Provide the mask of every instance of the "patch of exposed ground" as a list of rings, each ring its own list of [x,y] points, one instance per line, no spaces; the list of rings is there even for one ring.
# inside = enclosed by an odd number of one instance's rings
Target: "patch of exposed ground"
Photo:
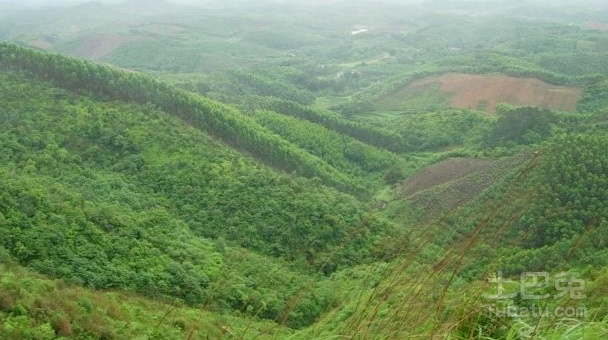
[[[52,48],[53,47],[53,43],[43,38],[41,38],[39,39],[33,40],[28,42],[28,43],[30,46],[44,50],[48,50]]]
[[[112,34],[96,34],[98,35],[93,35],[82,38],[78,46],[73,53],[74,55],[85,58],[94,60],[111,54],[123,44],[137,39],[137,37]]]
[[[136,27],[149,33],[155,34],[166,35],[173,35],[185,32],[189,29],[188,27],[174,24],[156,23],[153,23],[144,25]]]
[[[588,23],[588,26],[592,29],[608,32],[608,24],[603,22],[597,21],[592,21]]]
[[[533,155],[521,155],[511,157],[496,159],[456,158],[450,158],[422,169],[415,173],[400,186],[398,193],[401,197],[410,201],[416,206],[421,207],[431,216],[438,216],[445,212],[452,210],[476,198],[484,190],[496,182],[516,167],[532,159]]]
[[[505,76],[474,75],[469,74],[450,73],[440,76],[427,78],[412,83],[409,87],[413,89],[439,84],[440,91],[451,96],[450,106],[457,108],[470,109],[478,109],[494,113],[496,105],[502,102],[523,106],[527,105],[547,108],[557,110],[574,111],[582,92],[581,88],[552,85],[533,78],[521,78]]]

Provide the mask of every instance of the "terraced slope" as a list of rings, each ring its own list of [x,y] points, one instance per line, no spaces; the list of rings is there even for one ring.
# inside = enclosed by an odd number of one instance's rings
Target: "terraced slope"
[[[435,164],[426,167],[420,170],[408,179],[399,190],[401,196],[409,200],[418,206],[422,207],[432,215],[439,214],[453,209],[475,198],[483,191],[516,167],[532,160],[535,155],[523,154],[518,156],[496,159],[456,158],[450,158]]]

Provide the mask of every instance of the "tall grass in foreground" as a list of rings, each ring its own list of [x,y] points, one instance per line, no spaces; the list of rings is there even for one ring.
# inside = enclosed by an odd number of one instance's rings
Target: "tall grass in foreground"
[[[354,276],[357,283],[344,282],[341,292],[335,292],[343,303],[326,315],[315,325],[294,335],[293,339],[539,339],[602,339],[608,336],[608,325],[605,308],[590,310],[585,318],[562,318],[511,316],[500,316],[489,312],[485,295],[497,290],[487,278],[501,269],[501,258],[492,258],[496,253],[490,248],[510,235],[510,225],[524,214],[522,207],[533,198],[535,189],[515,184],[532,173],[539,161],[536,157],[519,167],[504,179],[504,191],[497,195],[481,195],[482,202],[466,216],[465,222],[469,227],[447,229],[450,224],[444,222],[458,213],[454,211],[447,212],[436,221],[418,229],[410,228],[409,242],[401,260],[384,264],[378,273],[366,268],[367,272]],[[571,307],[568,300],[552,300],[548,308]],[[515,245],[522,241],[521,237],[509,241]],[[505,210],[506,200],[511,208]]]

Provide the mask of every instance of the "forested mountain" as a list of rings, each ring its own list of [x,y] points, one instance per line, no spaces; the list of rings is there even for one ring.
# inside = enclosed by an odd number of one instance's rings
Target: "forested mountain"
[[[247,296],[231,296],[234,292],[221,293],[212,287],[241,277],[230,274],[244,251],[251,251],[251,294],[257,294],[281,281],[278,277],[268,281],[256,267],[264,254],[266,266],[277,266],[288,282],[297,276],[321,279],[317,273],[327,275],[339,268],[374,260],[375,244],[391,230],[390,224],[366,212],[364,206],[353,197],[323,186],[320,182],[277,173],[224,145],[242,137],[238,131],[214,131],[213,119],[235,116],[236,111],[189,94],[161,85],[146,77],[55,56],[46,56],[9,45],[2,45],[3,156],[2,247],[21,263],[42,273],[98,289],[119,288],[156,296],[174,296],[193,306],[205,303],[224,308],[245,308],[249,303]],[[287,318],[286,301],[276,300],[284,307],[268,305],[265,297],[256,297],[261,305],[254,307],[259,314],[272,319]],[[169,99],[181,95],[190,101],[180,104]],[[306,320],[290,321],[304,325],[316,316],[304,314]],[[266,145],[265,153],[278,153],[273,145]],[[280,143],[289,144],[277,136],[266,133]],[[320,302],[316,313],[324,308],[326,302]],[[294,288],[307,283],[296,280]],[[261,137],[256,146],[264,147]],[[256,129],[252,120],[247,127]]]
[[[0,214],[0,339],[324,339],[333,337],[398,339],[423,338],[474,339],[602,339],[608,330],[606,304],[608,221],[608,109],[605,58],[608,51],[607,19],[593,5],[545,5],[540,2],[480,3],[474,1],[393,3],[337,2],[320,5],[295,3],[190,7],[165,1],[94,2],[41,8],[16,5],[0,16]]]

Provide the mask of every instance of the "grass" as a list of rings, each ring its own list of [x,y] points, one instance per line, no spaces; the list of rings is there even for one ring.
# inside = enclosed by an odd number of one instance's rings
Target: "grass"
[[[352,282],[342,290],[351,292],[343,298],[346,303],[337,307],[311,328],[293,338],[312,339],[350,338],[361,339],[436,339],[603,339],[608,333],[608,321],[605,308],[599,307],[601,302],[591,299],[580,303],[575,300],[547,300],[547,307],[552,311],[559,307],[582,307],[582,303],[589,304],[590,310],[586,318],[557,318],[525,316],[504,317],[491,315],[486,306],[485,294],[496,294],[496,286],[484,278],[491,274],[493,266],[485,266],[479,248],[496,242],[508,229],[511,221],[519,215],[508,216],[504,223],[495,226],[495,222],[503,219],[504,197],[512,197],[510,204],[516,206],[527,203],[530,198],[526,188],[520,188],[511,181],[527,174],[527,166],[514,168],[513,176],[505,182],[506,192],[499,196],[492,194],[479,196],[479,200],[468,205],[484,215],[469,215],[459,222],[470,227],[457,226],[459,230],[444,230],[449,224],[444,220],[453,219],[458,212],[451,211],[438,220],[410,226],[413,209],[404,201],[395,201],[380,213],[390,215],[393,221],[403,223],[398,227],[408,229],[409,243],[402,250],[403,256],[398,260],[375,268],[361,267],[349,276]],[[587,275],[591,288],[585,292],[590,295],[600,294],[607,275],[599,273]],[[490,272],[471,275],[466,268],[473,262],[479,267],[484,267]],[[519,290],[517,281],[506,286],[506,293]]]
[[[67,284],[60,280],[51,280],[32,273],[14,264],[0,264],[0,333],[9,338],[24,338],[51,339],[57,336],[82,338],[92,337],[102,339],[201,339],[210,338],[219,339],[237,336],[241,339],[266,339],[283,338],[292,332],[270,321],[265,322],[225,315],[216,314],[202,309],[188,308],[175,301],[169,301],[145,299],[130,293],[114,291],[94,291],[81,287]]]
[[[450,94],[443,93],[440,89],[438,84],[432,84],[432,85],[413,88],[409,86],[404,86],[397,89],[392,92],[383,95],[377,100],[376,109],[379,111],[418,112],[423,111],[429,112],[447,108],[449,105]]]

